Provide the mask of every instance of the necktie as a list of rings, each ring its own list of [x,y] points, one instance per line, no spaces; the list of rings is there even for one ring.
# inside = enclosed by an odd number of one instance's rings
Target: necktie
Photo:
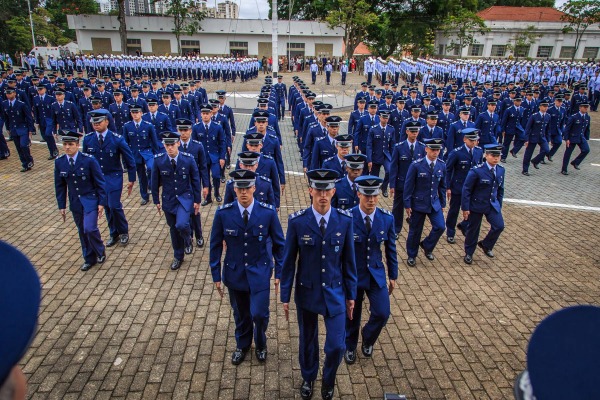
[[[152,114],[152,123],[155,124],[156,124],[156,119],[155,114]]]
[[[327,135],[327,131],[326,128],[323,128],[323,134],[326,135]]]
[[[325,221],[324,217],[321,217],[320,222],[320,230],[323,237],[325,234],[326,227],[325,226]]]
[[[176,169],[176,163],[175,159],[171,159],[171,165],[174,172]]]
[[[98,135],[98,140],[101,148],[103,145],[104,139],[102,134]]]
[[[410,151],[411,159],[414,158],[414,144],[410,144]]]
[[[184,142],[183,147],[184,152],[187,152],[187,144],[185,143]]]
[[[472,150],[473,149],[470,149],[468,150],[470,159],[472,160],[473,155]]]
[[[74,170],[75,162],[74,158],[69,158],[70,168],[72,170]]]
[[[205,132],[208,134],[209,129],[209,125],[207,124],[205,124]]]
[[[467,122],[465,122],[467,121],[463,122],[464,128],[467,128]]]
[[[430,164],[430,171],[433,175],[434,169],[434,164],[432,161]]]
[[[13,104],[11,101],[9,104],[9,111],[12,111],[13,105]]]
[[[366,229],[368,234],[370,234],[372,226],[371,225],[371,220],[369,216],[367,215],[365,218],[365,223]]]
[[[433,137],[433,133],[434,129],[432,128],[430,128],[430,137]]]
[[[355,194],[356,194],[357,188],[356,184],[354,182],[352,185],[352,189]]]
[[[494,168],[490,168],[490,170],[493,176],[494,182],[496,179],[495,170]]]
[[[247,225],[248,223],[249,218],[249,214],[247,209],[244,209],[243,214],[244,224]]]
[[[139,129],[139,124],[136,123],[135,126],[136,130]]]
[[[346,163],[347,162],[343,161],[341,163],[342,170],[345,171]]]
[[[60,108],[63,109],[63,103],[60,103]],[[12,107],[11,106],[11,108],[12,108]]]

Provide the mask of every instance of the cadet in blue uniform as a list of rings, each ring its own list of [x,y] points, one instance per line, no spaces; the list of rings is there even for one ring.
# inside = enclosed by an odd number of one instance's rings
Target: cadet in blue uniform
[[[367,139],[370,130],[372,126],[375,126],[380,123],[379,117],[377,114],[378,103],[376,100],[368,101],[368,113],[359,119],[354,130],[354,149],[355,153],[361,153],[366,154]],[[367,170],[364,170],[363,173],[367,174]]]
[[[497,144],[496,138],[500,131],[501,127],[498,114],[495,113],[496,105],[496,101],[489,101],[486,106],[488,110],[479,113],[475,122],[475,128],[479,129],[480,135],[479,142],[481,146],[488,144]]]
[[[590,117],[588,113],[589,106],[589,102],[583,102],[579,104],[579,112],[569,117],[563,132],[563,138],[566,144],[566,149],[564,154],[561,172],[564,175],[568,175],[567,169],[569,164],[579,171],[579,166],[590,151],[588,142],[590,135]],[[570,159],[573,151],[576,146],[579,146],[580,154],[570,163]]]
[[[202,189],[202,195],[206,197],[209,192],[209,176],[206,159],[206,153],[201,142],[191,139],[193,122],[190,119],[181,118],[176,120],[177,131],[180,135],[180,148],[183,153],[190,154],[196,162],[200,177]],[[204,245],[204,241],[201,224],[200,213],[195,213],[191,213],[192,229],[197,247],[202,248]]]
[[[502,149],[501,145],[488,144],[485,148],[485,156],[486,162],[470,170],[463,186],[462,195],[462,201],[463,219],[468,221],[465,240],[465,253],[464,260],[466,264],[471,264],[473,260],[473,253],[478,245],[488,257],[494,257],[493,248],[504,228],[504,222],[501,211],[504,191],[504,180],[505,172],[503,167],[498,164]],[[482,242],[478,240],[482,219],[484,215],[490,226],[490,230]]]
[[[335,145],[336,136],[338,135],[341,117],[335,116],[330,116],[325,119],[328,133],[328,136],[316,139],[313,147],[310,165],[310,169],[319,169],[325,160],[333,156],[337,153],[337,149]]]
[[[199,212],[201,197],[200,177],[197,165],[193,157],[187,153],[179,152],[180,136],[177,132],[165,132],[161,134],[165,147],[166,153],[156,154],[154,162],[151,181],[153,202],[156,206],[159,213],[162,209],[170,229],[171,242],[174,250],[174,259],[170,266],[171,270],[177,270],[181,267],[185,254],[190,254],[193,250],[191,239],[190,214]],[[162,195],[159,199],[159,186],[163,187]]]
[[[237,170],[230,173],[233,178],[237,200],[218,208],[215,214],[210,239],[210,265],[213,281],[218,292],[223,297],[221,282],[227,287],[235,321],[236,348],[231,357],[232,364],[239,365],[244,359],[251,346],[254,337],[256,358],[260,362],[265,362],[267,357],[267,343],[266,332],[269,321],[269,310],[270,280],[273,273],[273,263],[267,242],[272,243],[272,254],[275,261],[275,290],[277,291],[281,277],[283,252],[285,242],[281,225],[275,208],[271,205],[256,201],[254,197],[256,174],[248,170]],[[228,245],[222,267],[221,260],[224,241]]]
[[[130,105],[124,102],[124,91],[118,89],[113,92],[115,102],[111,104],[108,109],[112,116],[115,124],[116,132],[122,132],[123,127],[131,118],[129,109]]]
[[[132,117],[132,121],[126,123],[122,130],[122,134],[132,151],[136,165],[137,176],[139,181],[140,190],[140,194],[142,198],[141,205],[148,205],[149,197],[149,191],[152,167],[154,160],[154,155],[159,153],[163,147],[158,140],[154,126],[149,122],[142,120],[142,106],[130,106],[130,113]]]
[[[201,121],[194,125],[192,129],[192,138],[203,144],[206,155],[207,166],[212,176],[212,181],[209,180],[209,191],[201,205],[205,206],[212,203],[211,189],[214,188],[215,200],[220,203],[222,199],[219,193],[221,172],[221,168],[225,165],[226,145],[225,133],[222,126],[211,120],[212,112],[212,107],[208,104],[200,104],[201,117]]]
[[[446,226],[447,242],[452,244],[455,243],[455,236],[458,216],[460,211],[462,190],[464,182],[469,171],[483,161],[483,150],[476,145],[479,138],[477,129],[471,128],[463,129],[464,137],[464,145],[451,151],[446,162],[446,176],[447,198],[450,203],[446,219]],[[460,231],[465,235],[466,220],[457,225]]]
[[[286,85],[282,82],[283,78],[282,74],[277,76],[278,82],[272,86],[275,92],[278,115],[278,120],[283,120],[285,116],[285,106],[287,98],[287,92]]]
[[[106,258],[105,247],[98,228],[98,220],[102,215],[106,202],[105,181],[99,162],[89,155],[79,152],[79,141],[82,134],[72,131],[61,131],[64,154],[55,160],[54,180],[57,203],[64,222],[66,218],[66,206],[67,194],[69,201],[69,208],[72,213],[79,234],[84,260],[81,270],[86,271],[98,263],[103,263]]]
[[[146,99],[149,111],[147,113],[143,114],[142,119],[152,124],[153,125],[158,136],[158,139],[161,140],[162,138],[160,135],[164,132],[169,131],[173,131],[174,128],[171,123],[171,119],[167,115],[163,113],[158,111],[158,101],[153,94]]]
[[[509,152],[510,145],[514,138],[515,142],[511,151],[511,156],[516,157],[516,152],[520,149],[522,145],[520,137],[524,132],[523,121],[524,110],[521,106],[521,97],[513,97],[513,105],[504,110],[501,123],[501,128],[503,136],[502,145],[503,143],[503,149],[501,158],[501,162],[506,162],[506,158]]]
[[[123,185],[123,164],[127,168],[128,178],[127,192],[130,196],[136,177],[136,167],[133,155],[124,137],[108,129],[108,110],[103,109],[90,112],[91,121],[94,131],[84,137],[82,151],[94,157],[99,163],[105,179],[105,190],[107,195],[106,210],[106,215],[111,237],[106,244],[107,248],[113,246],[120,240],[121,245],[126,245],[129,241],[128,223],[123,210],[121,200]]]
[[[55,159],[59,153],[53,134],[52,115],[52,105],[55,101],[54,97],[50,96],[46,94],[46,86],[40,83],[37,87],[37,91],[38,95],[33,98],[33,110],[35,122],[39,125],[41,136],[46,142],[50,155],[47,160]]]
[[[294,279],[296,283],[295,299],[299,329],[299,360],[303,381],[300,391],[302,399],[311,399],[319,368],[318,316],[323,315],[326,329],[326,335],[324,348],[325,358],[321,391],[323,399],[329,400],[333,398],[335,380],[337,371],[345,350],[345,311],[351,319],[357,294],[357,275],[354,251],[354,243],[352,218],[349,212],[331,207],[331,200],[335,192],[335,180],[339,176],[335,171],[318,169],[306,172],[310,183],[309,192],[312,198],[312,206],[290,215],[286,239],[281,279],[281,300],[287,320]]]
[[[389,113],[379,113],[380,121],[378,125],[372,126],[368,134],[366,150],[369,173],[375,176],[379,176],[382,165],[384,169],[384,178],[382,188],[382,193],[384,197],[388,198],[388,190],[390,166],[394,144],[394,139],[395,135],[394,128],[388,125]]]
[[[337,135],[335,141],[336,151],[337,149],[337,154],[327,159],[323,163],[323,168],[328,169],[335,170],[343,178],[346,174],[346,161],[345,156],[351,152],[352,146],[352,137],[349,135]]]
[[[268,204],[275,207],[276,203],[272,184],[270,179],[261,175],[257,175],[255,185],[254,197],[259,202]],[[255,173],[258,166],[258,161],[260,157],[260,153],[247,151],[245,152],[238,153],[239,165],[239,169],[247,170]],[[227,180],[224,198],[224,204],[233,202],[236,198],[236,194],[234,188],[234,179]]]
[[[406,263],[411,267],[415,267],[419,246],[423,249],[426,257],[430,262],[434,260],[433,251],[438,241],[445,229],[443,210],[446,205],[446,168],[444,162],[438,158],[443,144],[442,139],[428,139],[425,143],[427,156],[414,162],[409,166],[404,186],[404,195],[403,200],[406,213],[409,220],[409,231],[406,245],[408,258]],[[432,226],[430,234],[421,242],[421,236],[426,216],[428,217]]]
[[[448,130],[445,146],[447,150],[445,157],[446,159],[449,153],[456,148],[461,146],[463,142],[463,137],[462,130],[469,128],[475,128],[475,124],[469,120],[470,110],[464,107],[459,110],[459,120],[458,120],[451,124]]]
[[[346,318],[346,350],[344,357],[346,363],[353,364],[356,360],[359,330],[361,331],[362,341],[361,352],[366,357],[372,357],[374,344],[377,340],[390,315],[390,296],[395,287],[398,276],[398,266],[395,241],[394,218],[390,212],[376,206],[379,200],[380,186],[383,181],[380,177],[366,175],[356,179],[360,204],[352,209],[356,268],[358,279],[356,300],[352,318]],[[365,293],[369,299],[370,311],[369,321],[360,330],[362,311],[362,305]],[[385,255],[389,285],[388,289],[382,254],[382,246],[385,246]]]
[[[546,113],[549,103],[546,101],[542,101],[539,106],[540,111],[532,114],[531,115],[526,126],[523,140],[526,142],[526,149],[523,160],[523,165],[522,174],[529,177],[529,164],[532,163],[535,169],[539,169],[539,165],[545,158],[549,151],[548,141],[550,121],[551,117]],[[540,151],[538,155],[532,159],[533,153],[538,144],[540,147]]]
[[[395,145],[393,150],[390,171],[390,190],[393,201],[392,213],[394,217],[395,225],[396,238],[397,240],[403,227],[404,215],[404,185],[409,167],[414,161],[420,159],[425,156],[425,145],[421,142],[417,141],[417,137],[421,126],[419,122],[411,121],[407,124],[405,135],[407,139]]]
[[[332,207],[344,210],[348,210],[357,205],[359,201],[357,193],[357,187],[354,182],[356,178],[362,175],[364,164],[366,161],[366,155],[362,154],[348,154],[344,156],[345,162],[345,176],[335,181],[335,193],[332,199]]]
[[[565,118],[566,110],[562,106],[563,98],[562,94],[554,96],[554,104],[548,108],[547,112],[550,116],[549,136],[549,142],[551,142],[552,146],[547,156],[548,161],[553,162],[553,157],[561,146],[563,139],[563,131],[566,120]]]
[[[280,175],[275,160],[270,156],[261,152],[263,141],[263,135],[259,133],[251,133],[244,135],[244,138],[248,151],[261,154],[258,161],[258,165],[255,171],[258,175],[267,177],[270,181],[272,186],[275,199],[275,207],[279,210],[282,191],[280,180]]]
[[[31,142],[30,137],[35,131],[31,110],[26,104],[21,101],[16,99],[16,91],[12,88],[6,88],[4,93],[7,99],[2,104],[2,108],[3,114],[2,118],[5,124],[18,153],[22,166],[21,172],[25,172],[32,169],[34,161],[29,148]],[[1,132],[2,126],[0,127]]]

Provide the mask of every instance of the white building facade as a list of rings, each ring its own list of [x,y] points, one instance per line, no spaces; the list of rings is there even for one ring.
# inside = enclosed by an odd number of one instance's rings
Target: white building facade
[[[570,60],[575,53],[575,60],[597,59],[600,54],[600,28],[598,24],[591,25],[584,34],[578,49],[575,49],[576,34],[563,32],[566,23],[561,20],[562,13],[555,9],[543,7],[502,7],[494,6],[482,11],[478,14],[484,21],[490,32],[475,36],[476,44],[466,47],[461,50],[452,50],[448,49],[452,41],[452,37],[445,36],[443,32],[436,32],[435,46],[436,56],[448,57],[455,56],[461,58],[495,58],[499,59],[512,57],[536,59],[561,59]],[[535,37],[534,43],[517,49],[511,49],[510,46],[515,44],[515,37],[525,32],[532,32]]]
[[[116,16],[96,15],[67,15],[69,28],[75,30],[80,51],[84,53],[105,54],[126,52],[130,54],[140,53],[150,55],[177,55],[177,42],[173,31],[173,21],[171,17],[153,16],[141,16],[127,17],[128,48],[122,52],[118,30],[120,25]],[[182,53],[194,51],[202,55],[265,56],[270,57],[272,50],[272,20],[227,19],[206,18],[201,23],[202,30],[193,36],[181,35]],[[280,56],[288,55],[288,48],[295,55],[309,57],[319,55],[330,57],[342,56],[343,33],[341,29],[329,29],[326,24],[313,21],[279,21],[278,47]]]

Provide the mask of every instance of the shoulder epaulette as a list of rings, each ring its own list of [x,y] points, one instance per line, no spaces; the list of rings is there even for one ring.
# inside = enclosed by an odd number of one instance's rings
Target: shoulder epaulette
[[[505,167],[499,164],[497,164],[496,167],[500,167],[501,169],[505,170]]]
[[[389,211],[383,208],[379,207],[377,207],[382,213],[392,216],[392,213]]]
[[[192,143],[193,142],[197,144],[203,144],[201,142],[194,139],[192,139]]]
[[[80,154],[86,157],[94,157],[91,155],[86,153],[80,152],[79,152]]]
[[[162,114],[166,116],[167,116],[167,114],[163,112],[158,111],[157,114]]]
[[[232,207],[234,203],[232,202],[233,203],[228,203],[218,207],[217,210],[226,209],[231,208]]]
[[[273,210],[276,210],[274,209],[276,208],[271,205],[263,202],[259,202],[259,203],[261,207]]]
[[[419,159],[413,161],[412,163],[415,164],[420,162],[424,159],[423,158],[419,158]]]
[[[290,220],[302,215],[306,212],[306,209],[301,209],[303,210],[296,211],[296,212],[289,215],[289,218]]]
[[[338,157],[336,156],[338,155],[334,156],[328,158],[324,160],[326,162],[334,158],[334,157]]]
[[[94,132],[90,132],[90,133],[85,134],[85,136],[89,136],[93,134],[94,134]]]
[[[341,177],[343,178],[339,178],[335,180],[335,183],[338,183],[345,179],[345,177]]]
[[[123,137],[119,134],[114,132],[112,132],[115,137],[119,138]]]
[[[321,136],[323,137],[319,137],[315,138],[315,142],[318,141],[323,140],[321,139],[325,139],[325,136]]]
[[[436,161],[436,162],[440,162],[441,164],[445,165],[445,163],[442,159],[438,158]]]
[[[63,154],[59,156],[56,158],[61,158],[66,157],[66,154]]]
[[[179,153],[185,156],[189,157],[193,157],[191,154],[186,152],[180,151]]]
[[[265,176],[261,175],[259,175],[259,178],[269,183],[271,183],[271,179]]]
[[[350,211],[338,208],[336,209],[341,215],[345,215],[347,217],[352,218],[352,215]]]
[[[475,148],[482,149],[480,146],[475,146]]]
[[[230,179],[226,181],[227,186],[228,185],[233,183],[234,181],[234,179]]]
[[[155,158],[157,158],[164,155],[166,153],[157,153],[159,154],[155,154],[154,157]]]
[[[269,136],[275,139],[279,140],[279,139],[276,134],[273,134],[269,133],[268,137]]]
[[[273,160],[273,157],[267,154],[262,154],[261,152],[261,157],[265,157],[265,158]]]

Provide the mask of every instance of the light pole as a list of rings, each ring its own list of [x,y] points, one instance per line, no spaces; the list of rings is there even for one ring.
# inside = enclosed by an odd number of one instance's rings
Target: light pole
[[[33,47],[35,48],[36,47],[36,43],[35,38],[33,21],[30,0],[27,0],[28,5],[29,17],[30,21],[30,25],[32,36]]]
[[[272,73],[274,78],[276,78],[278,74],[278,17],[277,0],[272,0]]]

